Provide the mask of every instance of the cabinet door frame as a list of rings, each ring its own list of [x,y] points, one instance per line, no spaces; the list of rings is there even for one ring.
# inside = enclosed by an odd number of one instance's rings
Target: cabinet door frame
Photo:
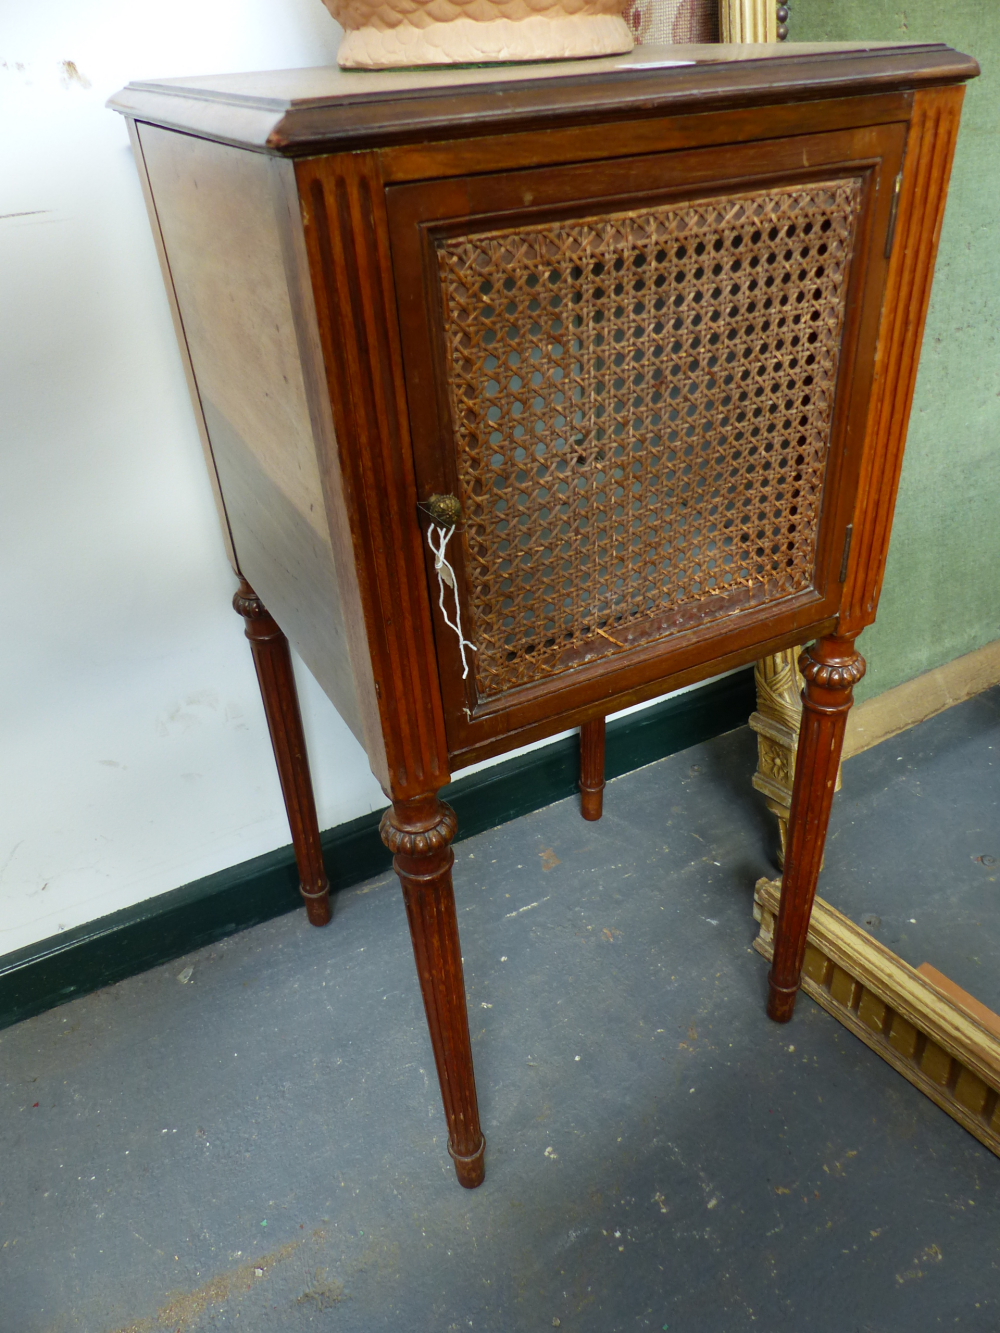
[[[591,715],[604,713],[758,656],[776,642],[793,643],[836,620],[843,588],[839,581],[846,529],[854,509],[886,265],[885,248],[893,184],[902,164],[907,125],[893,122],[743,143],[687,148],[668,152],[456,176],[388,185],[386,198],[414,457],[420,498],[435,492],[457,493],[457,475],[444,360],[443,319],[435,246],[438,239],[563,218],[579,219],[661,203],[692,201],[750,190],[861,177],[862,199],[849,278],[813,590],[720,616],[649,642],[482,700],[476,697],[473,671],[463,683],[457,639],[439,615],[433,558],[426,552],[426,573],[432,593],[435,637],[452,767],[459,767],[520,742],[524,735],[550,734]],[[466,579],[458,543],[452,544],[459,596],[467,602]]]

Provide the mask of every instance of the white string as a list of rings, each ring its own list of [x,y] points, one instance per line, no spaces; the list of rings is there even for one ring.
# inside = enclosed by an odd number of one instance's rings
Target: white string
[[[466,648],[477,651],[476,645],[465,639],[462,631],[460,605],[454,572],[446,556],[447,545],[455,530],[455,524],[447,528],[431,523],[428,528],[428,544],[434,556],[434,562],[439,584],[439,605],[444,621],[457,634],[463,668],[462,679],[466,679],[469,671],[466,655]],[[444,605],[445,583],[453,590],[455,604],[455,622],[450,619]]]

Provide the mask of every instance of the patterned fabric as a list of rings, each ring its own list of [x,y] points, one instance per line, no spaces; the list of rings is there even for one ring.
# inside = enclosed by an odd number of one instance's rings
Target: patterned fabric
[[[719,0],[628,0],[623,15],[632,31],[637,44],[689,43],[716,42],[720,41]]]

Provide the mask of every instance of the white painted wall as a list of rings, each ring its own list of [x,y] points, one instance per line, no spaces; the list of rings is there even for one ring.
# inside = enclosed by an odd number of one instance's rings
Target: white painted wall
[[[340,31],[318,0],[0,0],[0,153],[0,625],[0,955],[285,844],[290,841],[248,647],[230,601],[235,582],[226,560],[124,122],[103,105],[129,79],[324,64],[334,61]],[[297,665],[321,823],[326,828],[386,804],[359,746],[307,672]]]

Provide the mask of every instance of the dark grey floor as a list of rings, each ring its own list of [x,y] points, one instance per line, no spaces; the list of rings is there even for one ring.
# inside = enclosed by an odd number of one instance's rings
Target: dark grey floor
[[[570,800],[457,846],[456,878],[488,1160],[487,1184],[467,1194],[453,1180],[399,893],[386,877],[341,897],[332,927],[318,932],[294,914],[0,1033],[0,1333],[215,1333],[528,1331],[718,1333],[913,1333],[945,1327],[994,1333],[1000,1326],[1000,1162],[807,998],[788,1028],[764,1018],[766,963],[752,950],[751,885],[769,866],[772,827],[749,787],[753,738],[742,730],[611,783],[602,824],[584,824]],[[828,856],[830,897],[864,877],[856,905],[893,925],[927,867],[928,848],[944,848],[931,881],[968,892],[985,866],[961,858],[996,853],[997,825],[980,800],[971,842],[957,814],[996,776],[997,696],[965,705],[850,763]],[[960,751],[944,809],[931,790],[933,765]],[[995,983],[996,944],[978,938],[979,962]],[[916,838],[913,789],[921,782],[923,835]],[[978,893],[972,918],[982,920],[994,889]]]
[[[913,966],[928,961],[990,1007],[1000,1012],[1000,688],[994,688],[849,762],[847,783],[830,836],[829,874],[824,877],[822,895]]]

